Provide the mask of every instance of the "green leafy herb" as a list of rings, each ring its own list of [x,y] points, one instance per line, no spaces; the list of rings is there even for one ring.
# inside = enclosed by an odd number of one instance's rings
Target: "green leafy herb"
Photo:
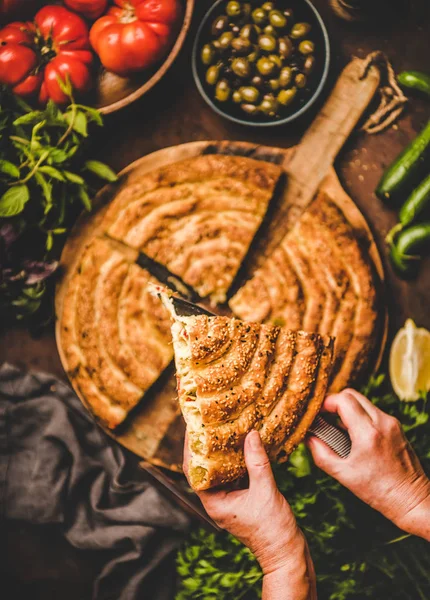
[[[279,488],[289,502],[308,541],[318,577],[318,591],[320,600],[355,600],[383,598],[423,600],[430,597],[430,550],[427,543],[420,539],[405,535],[380,515],[361,502],[337,482],[316,468],[305,446],[301,444],[286,465],[275,466],[275,473]],[[261,597],[261,572],[255,558],[240,543],[227,533],[213,533],[200,529],[193,532],[177,557],[177,569],[180,586],[175,600],[203,599],[234,600],[241,598],[256,600]],[[362,392],[383,410],[397,417],[427,470],[430,468],[430,436],[428,428],[429,407],[425,397],[415,403],[402,403],[392,391],[383,374],[370,379]]]
[[[45,264],[50,265],[56,264],[63,237],[72,224],[80,208],[91,210],[91,198],[101,181],[116,181],[116,175],[108,166],[98,161],[90,160],[85,155],[87,138],[91,137],[92,125],[102,126],[101,114],[95,109],[74,102],[70,80],[61,81],[62,90],[70,97],[70,104],[63,110],[50,101],[44,109],[34,110],[23,101],[5,89],[0,89],[0,227],[2,231],[14,230],[14,241],[8,244],[0,234],[0,306],[3,316],[22,318],[35,312],[40,307],[46,287],[45,279],[53,273],[53,268],[44,269],[44,280],[30,284],[25,265]]]

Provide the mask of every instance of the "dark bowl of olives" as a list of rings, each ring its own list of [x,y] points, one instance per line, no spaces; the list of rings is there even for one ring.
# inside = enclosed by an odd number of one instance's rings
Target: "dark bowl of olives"
[[[194,43],[192,63],[194,79],[203,98],[219,114],[237,123],[256,126],[273,126],[288,123],[302,115],[315,101],[322,91],[328,72],[330,56],[330,49],[327,31],[318,12],[309,0],[217,0],[205,15],[199,29]]]

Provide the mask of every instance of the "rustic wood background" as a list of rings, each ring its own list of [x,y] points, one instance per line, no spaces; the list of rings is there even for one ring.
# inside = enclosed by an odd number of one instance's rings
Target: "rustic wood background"
[[[276,129],[248,129],[224,120],[209,109],[198,93],[193,83],[190,64],[191,47],[198,23],[211,0],[198,0],[190,35],[177,61],[165,78],[150,94],[122,112],[109,116],[104,129],[94,141],[93,154],[119,170],[143,155],[161,148],[194,140],[221,139],[240,140],[283,147],[296,144],[320,107],[324,98],[298,122]],[[403,282],[394,276],[388,263],[383,239],[396,220],[396,213],[378,200],[372,193],[383,170],[424,124],[430,115],[430,102],[426,98],[414,96],[401,120],[387,132],[373,137],[354,132],[341,151],[335,165],[342,184],[367,218],[374,233],[385,264],[388,286],[387,298],[391,319],[391,335],[410,316],[420,325],[430,328],[430,257],[424,261],[418,278],[410,283]],[[88,553],[79,553],[64,542],[58,531],[27,527],[19,523],[5,525],[0,523],[0,545],[2,588],[8,599],[54,600],[60,597],[64,600],[90,600],[91,581],[101,565]],[[406,69],[429,70],[428,59],[430,51],[430,1],[423,0],[375,0],[375,4],[385,2],[394,19],[378,23],[349,24],[338,19],[330,9],[328,0],[312,0],[326,22],[332,46],[332,61],[326,93],[352,55],[362,57],[377,49],[385,51],[397,72]],[[0,334],[0,363],[4,360],[26,367],[41,369],[65,377],[58,357],[52,328],[35,340],[23,329],[9,329]]]

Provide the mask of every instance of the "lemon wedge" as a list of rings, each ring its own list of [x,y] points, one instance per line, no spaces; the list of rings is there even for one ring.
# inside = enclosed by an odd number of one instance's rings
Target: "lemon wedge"
[[[430,332],[424,328],[417,328],[413,320],[408,319],[403,328],[398,331],[392,344],[389,361],[389,369],[391,382],[394,390],[401,400],[410,401],[414,401],[420,398],[420,393],[430,391]]]

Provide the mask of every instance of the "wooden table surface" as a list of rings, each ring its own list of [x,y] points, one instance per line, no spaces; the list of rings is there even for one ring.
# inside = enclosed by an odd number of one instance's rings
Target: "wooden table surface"
[[[168,74],[150,94],[123,111],[107,118],[104,129],[94,141],[93,155],[119,170],[140,157],[158,149],[190,141],[212,139],[242,140],[288,148],[298,141],[321,105],[323,99],[299,121],[279,128],[259,129],[246,128],[226,121],[210,110],[199,95],[193,83],[190,65],[191,48],[198,23],[211,0],[197,0],[197,6],[188,40],[178,59]],[[335,165],[344,188],[354,200],[367,218],[374,233],[384,261],[388,283],[386,300],[390,310],[391,336],[404,322],[410,316],[420,325],[430,329],[430,258],[424,260],[418,279],[408,283],[403,282],[394,275],[387,260],[383,238],[396,221],[396,212],[381,203],[373,193],[383,170],[425,123],[430,115],[430,100],[412,95],[407,110],[394,127],[382,134],[371,136],[356,131],[342,149]],[[328,0],[313,0],[327,25],[332,47],[332,60],[326,94],[342,69],[352,56],[364,57],[375,49],[385,51],[397,73],[405,69],[429,70],[430,40],[430,0],[373,0],[386,3],[395,18],[384,23],[349,24],[337,18],[330,9]],[[0,554],[6,549],[7,560],[1,563],[11,587],[9,598],[78,598],[82,600],[89,598],[90,582],[97,567],[88,556],[83,557],[63,543],[55,531],[48,535],[35,528],[29,529],[20,524],[3,530]],[[40,369],[65,377],[56,350],[53,329],[34,340],[24,329],[8,329],[0,335],[0,363],[5,360],[24,367]]]

